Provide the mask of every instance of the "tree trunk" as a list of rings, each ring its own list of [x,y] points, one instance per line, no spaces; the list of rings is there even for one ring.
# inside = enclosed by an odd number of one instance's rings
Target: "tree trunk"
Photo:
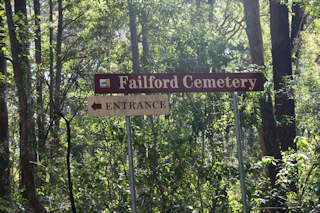
[[[198,9],[200,9],[201,5],[201,0],[197,0],[196,3],[197,10]]]
[[[73,190],[73,186],[71,174],[71,165],[70,161],[71,153],[71,128],[70,124],[72,119],[71,120],[67,120],[61,113],[61,117],[65,120],[67,129],[67,145],[68,143],[67,150],[67,154],[66,158],[67,164],[67,169],[68,183],[69,193],[69,197],[72,213],[76,213],[75,201],[74,199]]]
[[[49,24],[50,22],[49,29],[49,73],[50,81],[49,85],[50,107],[50,119],[52,122],[53,118],[54,109],[53,104],[53,96],[54,78],[53,61],[54,61],[53,46],[53,8],[53,4],[52,0],[49,0]]]
[[[39,159],[40,161],[43,157],[45,152],[45,138],[44,119],[43,96],[43,80],[42,57],[41,36],[41,29],[40,25],[41,21],[40,16],[40,4],[39,0],[34,0],[34,4],[35,24],[35,51],[36,71],[36,75],[37,83],[36,87],[37,93],[37,104],[36,108],[37,120],[37,131],[39,155]]]
[[[280,149],[282,152],[291,149],[296,150],[296,145],[294,141],[296,136],[295,107],[293,96],[293,91],[286,84],[286,80],[292,80],[292,74],[291,41],[289,33],[289,26],[288,9],[286,5],[274,0],[270,0],[270,24],[271,36],[272,52],[273,74],[273,78],[275,94],[275,115],[277,124],[276,129],[277,140],[280,145]],[[297,191],[296,184],[296,180],[292,180],[289,187],[291,191]],[[286,196],[283,192],[282,196]],[[286,212],[284,210],[280,212]]]
[[[274,114],[271,95],[270,91],[266,91],[266,94],[260,98],[259,102],[262,120],[262,124],[259,136],[262,149],[263,156],[274,156],[277,160],[281,158],[279,145],[276,139],[276,123],[274,118]],[[247,28],[246,29],[247,34],[249,42],[251,59],[252,59],[252,63],[262,67],[264,67],[264,55],[262,33],[261,29],[260,16],[260,8],[258,0],[244,0],[244,9]],[[271,181],[271,185],[275,188],[276,174],[276,167],[272,164],[268,166],[268,167],[266,172]]]
[[[214,0],[208,0],[209,8],[208,22],[211,23],[213,22],[213,5],[214,1],[213,3]]]
[[[274,116],[274,113],[270,91],[266,91],[265,94],[260,96],[259,102],[262,121],[262,124],[259,128],[259,134],[261,147],[263,156],[271,156],[277,159],[281,159],[280,148],[279,144],[276,138],[276,124]],[[247,34],[249,42],[251,59],[252,59],[252,63],[262,67],[264,67],[264,55],[262,34],[260,20],[260,11],[259,0],[244,0],[244,9],[247,28],[246,29]],[[277,175],[278,171],[278,167],[273,164],[269,164],[265,170],[266,176],[270,178],[270,183],[272,188],[277,188],[276,183]],[[282,205],[276,201],[278,200],[271,200],[265,205],[268,206],[277,207]]]
[[[136,73],[140,71],[139,62],[139,55],[138,40],[136,24],[136,12],[132,0],[128,0],[129,19],[130,23],[129,23],[131,38],[131,42],[132,58],[133,68],[133,72]]]
[[[138,43],[137,27],[136,20],[136,9],[133,4],[132,0],[128,0],[129,21],[129,25],[131,37],[131,42],[132,60],[132,64],[133,64],[132,68],[134,73],[136,73],[140,72],[139,52]],[[146,155],[146,151],[144,145],[139,143],[138,148],[138,165],[137,165],[140,169],[143,165],[143,161]],[[142,125],[143,121],[142,117],[136,117],[136,122],[137,120],[138,125]]]
[[[293,15],[292,13],[291,30],[291,39],[292,57],[293,61],[296,65],[298,68],[299,63],[299,58],[301,42],[300,41],[300,32],[304,30],[304,24],[305,26],[307,20],[307,16],[305,13],[305,8],[301,6],[301,4],[297,2],[294,2],[293,5],[292,9]],[[296,69],[295,74],[299,74],[299,73],[298,69]]]
[[[58,150],[60,146],[60,143],[58,134],[60,127],[60,114],[59,116],[61,109],[60,110],[61,102],[61,85],[62,63],[61,51],[62,43],[63,21],[63,15],[62,0],[58,0],[58,26],[57,30],[56,51],[56,70],[54,82],[53,95],[54,101],[53,99],[54,107],[53,105],[54,110],[53,119],[54,117],[53,130],[53,142],[52,146],[53,150],[54,153],[58,153]]]
[[[34,126],[32,103],[31,82],[29,59],[29,51],[27,21],[26,4],[26,0],[15,0],[15,12],[19,20],[18,24],[13,22],[12,10],[10,0],[5,0],[6,13],[11,46],[13,66],[15,85],[16,83],[17,89],[20,133],[20,155],[21,177],[22,186],[24,187],[24,197],[28,200],[33,212],[45,212],[45,210],[40,203],[37,197],[35,188],[34,171],[33,165],[30,163],[33,159]],[[19,35],[19,41],[17,38]]]
[[[300,3],[295,2],[293,3],[292,12],[293,12],[291,24],[291,44],[292,48],[294,48],[296,43],[296,41],[299,37],[300,32],[304,29],[304,26],[306,22],[306,16],[304,7],[301,7]]]
[[[276,139],[276,125],[274,117],[274,112],[272,104],[272,99],[269,91],[265,97],[261,97],[259,101],[261,113],[262,121],[262,125],[259,130],[259,134],[262,151],[264,156],[271,156],[278,160],[282,159],[281,158],[280,147]],[[277,188],[276,183],[277,178],[277,174],[279,170],[279,166],[270,163],[267,167],[265,171],[266,172],[266,176],[270,178],[271,188]],[[279,205],[275,201],[271,201],[271,205],[275,206]]]
[[[275,95],[275,112],[277,123],[277,138],[280,144],[281,151],[286,151],[290,148],[295,149],[294,139],[296,135],[295,112],[295,108],[292,91],[286,87],[286,80],[292,79],[292,71],[291,48],[291,40],[289,36],[289,30],[288,9],[286,5],[282,4],[275,0],[270,0],[270,24],[271,34],[272,52],[273,72]]]
[[[260,10],[259,1],[257,0],[244,0],[244,9],[247,28],[246,27],[246,32],[248,37],[250,48],[250,54],[252,59],[252,63],[260,66],[264,66],[264,55],[263,44],[261,28],[260,19]]]
[[[141,18],[142,36],[142,48],[143,46],[142,61],[143,71],[150,71],[150,58],[148,38],[148,26],[147,28],[148,20],[147,14],[145,10],[146,9],[142,10]]]
[[[4,18],[2,16],[4,9],[1,4],[0,7],[0,63],[0,72],[1,76],[0,81],[0,200],[9,200],[10,194],[10,176],[9,153],[9,141],[8,118],[8,114],[6,98],[6,78],[5,80],[6,72],[6,64],[5,53],[3,49],[1,49],[5,47],[5,43],[2,42],[5,37],[5,32],[2,30],[4,25]],[[1,213],[5,211],[0,211]]]
[[[49,20],[50,24],[49,31],[49,76],[50,80],[49,87],[49,103],[50,113],[49,111],[50,122],[53,123],[54,119],[54,90],[53,92],[54,84],[54,72],[53,63],[54,59],[53,48],[53,4],[52,0],[49,0]],[[52,136],[54,135],[54,132],[52,127],[51,125],[49,130]],[[52,143],[50,143],[50,152],[52,156],[52,146],[51,148]]]

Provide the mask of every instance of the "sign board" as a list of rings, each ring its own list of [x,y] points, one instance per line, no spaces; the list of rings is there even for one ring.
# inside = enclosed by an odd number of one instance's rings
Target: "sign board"
[[[94,96],[88,97],[88,117],[109,116],[122,116],[127,115],[125,116],[138,115],[145,115],[168,114],[170,110],[169,107],[169,100],[168,95],[141,95],[137,96]]]
[[[95,89],[95,93],[101,94],[114,93],[122,93],[126,94],[131,93],[164,93],[187,92],[223,92],[246,91],[264,91],[264,82],[262,73],[195,73],[155,74],[135,74],[96,74],[94,77]]]

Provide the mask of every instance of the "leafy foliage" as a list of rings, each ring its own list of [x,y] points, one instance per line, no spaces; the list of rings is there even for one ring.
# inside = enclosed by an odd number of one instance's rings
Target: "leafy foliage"
[[[82,1],[64,0],[62,57],[63,61],[61,93],[64,97],[58,111],[68,118],[73,118],[71,125],[71,171],[77,212],[131,212],[125,122],[123,117],[91,118],[87,117],[86,97],[93,95],[93,73],[130,73],[132,64],[130,52],[127,1],[121,0]],[[171,114],[164,116],[138,116],[132,118],[132,128],[137,195],[137,209],[141,212],[240,212],[242,208],[234,128],[234,117],[231,97],[227,93],[206,94],[191,94],[170,94]],[[282,163],[268,156],[262,158],[258,132],[261,121],[258,106],[259,97],[266,94],[241,93],[239,105],[242,128],[248,202],[251,213],[267,210],[269,201],[283,195],[283,202],[287,212],[320,212],[320,140],[319,136],[320,108],[319,29],[319,16],[312,6],[319,6],[319,1],[304,1],[310,11],[311,21],[302,36],[301,54],[296,66],[294,80],[286,82],[294,92],[292,96],[296,102],[296,115],[298,136],[295,140],[298,148],[282,154]],[[134,1],[137,14],[140,51],[143,52],[141,38],[143,12],[147,14],[146,26],[150,53],[149,63],[143,71],[157,73],[194,72],[233,72],[260,71],[259,67],[250,64],[241,1],[217,0],[211,5],[205,1],[196,1],[149,0]],[[56,35],[57,7],[54,3],[54,23],[49,22],[48,1],[42,1],[42,49],[44,77],[43,107],[46,113],[44,125],[47,131],[45,159],[38,159],[41,150],[36,149],[35,160],[37,194],[48,211],[61,212],[70,211],[69,196],[65,158],[67,148],[66,127],[62,121],[59,127],[58,136],[60,146],[58,151],[51,147],[54,137],[51,133],[52,121],[49,114],[51,97],[50,90],[50,47],[49,28],[53,27]],[[19,157],[17,111],[17,99],[13,82],[12,66],[8,64],[8,78],[0,76],[0,80],[6,80],[8,85],[8,95],[12,181],[11,203],[0,203],[0,208],[10,212],[27,211],[19,186]],[[269,164],[279,165],[279,190],[271,190],[268,179],[263,174]],[[271,67],[270,44],[266,42],[266,61],[265,76],[271,81]],[[32,86],[35,86],[34,54],[31,55]],[[268,17],[267,3],[262,2],[262,18]],[[263,23],[264,36],[266,40],[270,38],[268,26]],[[265,89],[272,92],[272,83]],[[292,184],[296,187],[296,191],[291,191]],[[35,87],[32,95],[36,97]],[[34,47],[30,44],[31,53]]]

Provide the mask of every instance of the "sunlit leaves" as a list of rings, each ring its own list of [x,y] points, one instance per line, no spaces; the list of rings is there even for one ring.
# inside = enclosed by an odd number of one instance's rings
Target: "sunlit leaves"
[[[229,94],[225,93],[208,94],[204,93],[170,94],[171,114],[164,116],[145,116],[132,119],[132,129],[139,212],[236,212],[241,210],[241,200],[237,167],[232,100]],[[64,0],[63,4],[64,8],[62,57],[63,61],[63,89],[66,95],[63,106],[67,118],[76,113],[71,126],[72,138],[71,165],[77,209],[81,212],[128,212],[130,208],[130,198],[125,120],[121,117],[87,118],[86,96],[93,95],[93,74],[110,72],[125,73],[132,72],[128,22],[127,0],[94,0],[82,1]],[[194,1],[176,0],[136,0],[137,18],[140,51],[142,54],[142,14],[146,12],[150,60],[145,69],[154,73],[193,72],[254,72],[263,69],[250,65],[248,58],[248,46],[244,29],[241,1],[229,1],[216,0],[212,8],[204,1],[200,1],[200,6]],[[290,193],[286,202],[298,211],[304,208],[311,211],[319,194],[319,156],[320,152],[319,131],[320,81],[318,56],[319,52],[319,20],[313,17],[312,22],[302,36],[303,40],[301,55],[295,69],[296,76],[288,83],[288,87],[294,88],[298,136],[296,141],[298,153],[283,153],[283,164],[280,175],[284,189],[288,189],[293,177],[298,179],[298,194]],[[261,120],[258,108],[258,102],[263,93],[239,93],[239,107],[242,127],[247,189],[249,205],[252,211],[260,212],[263,205],[284,191],[271,191],[268,187],[269,181],[264,176],[264,169],[271,165],[280,165],[282,162],[271,157],[265,157],[261,159],[260,142],[258,138],[258,131]],[[44,179],[45,184],[37,190],[51,211],[64,212],[69,210],[65,160],[66,141],[65,126],[62,122],[59,132],[62,154],[49,163],[44,158],[41,162],[47,175]],[[48,88],[50,81],[48,71],[50,67],[49,46],[49,28],[53,26],[53,40],[56,36],[57,18],[57,5],[54,5],[53,23],[48,22],[48,6],[46,1],[42,1],[42,35],[45,109],[48,114],[50,101]],[[16,97],[12,95],[15,88],[11,84],[8,93],[11,133],[12,153],[18,153],[18,131]],[[269,42],[268,15],[268,5],[263,1],[261,12],[264,40]],[[266,67],[262,70],[268,80],[272,81],[270,44],[265,42]],[[312,15],[319,13],[311,6],[317,6],[318,1],[304,1]],[[0,80],[12,81],[11,66],[8,62],[8,76],[1,75]],[[19,193],[13,193],[14,202],[23,203]],[[273,85],[267,82],[265,86],[266,91],[273,93]],[[18,159],[17,154],[13,156],[13,163],[16,171]],[[209,22],[209,12],[213,12],[212,22]],[[15,17],[16,23],[22,24],[21,19]],[[53,138],[48,134],[47,145]],[[55,54],[55,39],[52,48]],[[50,121],[47,117],[46,123],[49,127]],[[139,148],[144,150],[141,155]]]

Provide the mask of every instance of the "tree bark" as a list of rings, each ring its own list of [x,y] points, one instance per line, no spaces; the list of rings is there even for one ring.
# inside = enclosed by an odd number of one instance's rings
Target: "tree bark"
[[[140,71],[139,60],[139,53],[138,40],[136,22],[136,11],[133,4],[132,0],[128,0],[129,19],[130,23],[129,24],[131,39],[131,48],[132,54],[133,72],[136,73]]]
[[[143,49],[142,58],[142,63],[143,69],[141,70],[145,71],[150,70],[150,66],[149,68],[150,62],[150,58],[148,38],[148,20],[147,13],[144,8],[141,13],[141,18],[142,36],[142,45]]]
[[[35,45],[35,51],[36,71],[36,75],[37,83],[36,87],[37,95],[37,104],[36,108],[37,120],[37,131],[39,155],[39,160],[41,160],[42,159],[45,152],[45,138],[44,119],[43,98],[43,80],[42,57],[41,36],[41,28],[40,23],[41,25],[40,12],[40,4],[39,0],[34,0],[34,4],[35,24],[35,37],[34,41]]]
[[[297,2],[294,2],[293,5],[292,9],[293,15],[292,13],[291,28],[291,45],[293,57],[293,61],[298,62],[299,54],[300,44],[299,40],[300,36],[300,32],[304,30],[304,24],[305,26],[307,20],[307,16],[305,13],[305,8],[301,6],[301,4]]]
[[[270,91],[266,91],[264,96],[261,96],[259,102],[262,120],[262,124],[259,136],[260,136],[260,140],[262,151],[263,156],[274,156],[277,160],[281,158],[279,145],[276,139],[276,123],[274,117],[274,113]],[[247,26],[246,31],[249,42],[250,50],[250,54],[252,61],[252,63],[262,67],[264,67],[264,54],[262,34],[261,28],[260,17],[260,6],[258,0],[244,0],[244,8],[246,23]],[[275,188],[276,174],[277,174],[276,167],[272,164],[268,166],[268,167],[266,172],[271,181],[271,185]]]
[[[36,194],[33,165],[30,163],[33,159],[34,125],[32,104],[31,81],[29,60],[28,58],[29,54],[28,33],[27,25],[26,0],[15,0],[15,13],[19,22],[14,24],[12,13],[12,9],[10,0],[5,0],[6,13],[11,47],[13,65],[14,77],[15,83],[17,87],[19,117],[20,137],[20,155],[21,177],[21,182],[24,189],[23,195],[28,200],[33,212],[46,212],[42,206]],[[17,38],[19,35],[19,41]]]
[[[288,9],[286,5],[282,4],[275,0],[270,0],[270,26],[271,34],[272,54],[273,74],[273,78],[275,94],[275,115],[277,124],[276,129],[277,140],[280,145],[280,150],[283,152],[291,149],[295,150],[297,145],[293,142],[296,136],[295,109],[295,105],[293,97],[293,91],[286,84],[287,80],[292,80],[292,45],[290,35],[289,24]],[[297,191],[296,184],[296,180],[292,180],[289,187],[291,191]],[[284,192],[282,192],[282,196],[286,196]],[[285,210],[280,211],[285,213]]]
[[[260,8],[259,1],[257,0],[244,0],[244,8],[246,24],[247,25],[246,32],[248,37],[250,48],[250,55],[252,59],[252,63],[260,66],[264,66],[264,55],[263,44],[261,28],[260,17]]]
[[[56,70],[54,78],[53,97],[54,98],[53,103],[53,116],[54,120],[53,127],[53,142],[52,146],[53,150],[52,150],[54,154],[57,153],[60,146],[59,135],[58,137],[58,132],[60,128],[60,114],[59,116],[61,109],[60,110],[61,102],[61,85],[62,63],[61,51],[62,43],[63,21],[63,15],[62,0],[58,0],[58,19],[56,47]]]
[[[295,106],[291,90],[286,87],[286,79],[292,79],[292,70],[291,47],[291,40],[289,36],[289,30],[288,9],[286,5],[282,4],[275,0],[270,0],[270,26],[271,32],[272,54],[273,72],[275,95],[275,112],[277,124],[277,138],[280,144],[281,151],[286,151],[290,148],[296,149],[296,145],[294,143],[294,139],[296,135],[295,112]]]
[[[137,27],[136,20],[136,8],[135,8],[132,0],[128,0],[129,21],[129,24],[131,39],[132,63],[133,65],[132,68],[134,73],[136,73],[140,72],[139,50],[138,43]],[[144,146],[143,144],[139,144],[137,148],[138,148],[138,161],[137,165],[140,169],[143,165],[143,161],[146,155],[146,151]],[[141,125],[143,122],[142,117],[137,117],[136,122],[137,120],[138,125]]]
[[[281,155],[279,143],[277,143],[276,134],[276,123],[274,117],[274,111],[272,103],[272,100],[270,92],[267,92],[265,96],[260,98],[259,102],[260,106],[262,120],[262,124],[261,129],[259,136],[260,136],[260,140],[263,156],[271,156],[278,160],[282,159],[281,158]],[[270,164],[271,165],[268,165],[266,170],[266,174],[270,179],[271,185],[274,189],[276,187],[276,183],[278,168],[274,164]]]
[[[1,76],[0,81],[0,199],[9,200],[10,194],[10,166],[9,161],[10,157],[9,152],[9,140],[8,117],[8,112],[6,98],[6,78],[5,80],[6,72],[6,64],[5,53],[4,49],[6,43],[2,42],[5,37],[5,33],[3,29],[4,23],[4,17],[0,16],[0,72]],[[1,15],[4,10],[1,4],[0,6]],[[0,210],[0,213],[5,212]]]
[[[53,63],[54,63],[53,43],[53,4],[52,0],[49,0],[49,20],[50,24],[49,33],[49,75],[50,79],[49,88],[49,99],[50,99],[49,103],[50,113],[49,111],[50,122],[53,123],[54,121],[54,112],[55,114],[54,105],[54,67]],[[51,125],[49,130],[54,139],[55,138],[54,133],[52,126]],[[54,142],[50,142],[50,155],[54,154],[53,153],[53,147],[51,147],[53,143]]]
[[[259,129],[259,134],[261,147],[263,156],[271,156],[278,160],[281,159],[280,146],[277,139],[276,130],[276,123],[274,115],[274,111],[272,102],[271,93],[270,91],[265,91],[265,93],[259,97],[259,101],[262,123]],[[244,9],[247,28],[246,27],[246,32],[249,40],[250,52],[252,63],[264,68],[264,55],[262,33],[261,29],[260,16],[260,11],[259,0],[244,0]],[[266,176],[270,178],[270,183],[271,187],[275,189],[277,188],[276,183],[279,167],[271,163],[265,168]],[[277,199],[273,199],[264,204],[267,206],[277,207],[281,206]]]
[[[294,47],[295,41],[298,37],[299,39],[299,34],[304,28],[304,26],[306,22],[306,16],[304,7],[301,7],[301,4],[296,2],[293,3],[292,12],[293,12],[291,24],[291,45],[293,49]]]

